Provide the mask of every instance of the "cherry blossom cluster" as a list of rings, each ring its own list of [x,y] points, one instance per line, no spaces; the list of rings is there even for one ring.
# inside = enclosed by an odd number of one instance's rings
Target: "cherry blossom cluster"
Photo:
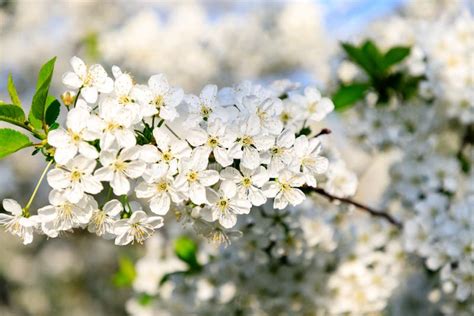
[[[65,231],[87,227],[89,231],[108,238],[114,238],[117,245],[142,242],[164,225],[164,217],[172,208],[195,207],[199,217],[209,222],[217,222],[226,230],[236,225],[237,215],[248,214],[253,206],[259,206],[273,198],[273,208],[279,209],[300,204],[306,198],[300,187],[317,187],[316,175],[325,173],[328,167],[328,160],[320,154],[322,148],[320,138],[309,136],[305,124],[322,120],[335,108],[330,100],[322,97],[317,89],[309,87],[302,92],[286,90],[294,86],[282,81],[269,89],[246,82],[234,88],[219,89],[213,85],[206,85],[199,95],[186,95],[182,89],[170,85],[164,75],[152,75],[146,84],[136,84],[131,75],[113,66],[113,80],[100,64],[86,66],[81,59],[75,57],[70,60],[73,70],[63,75],[63,82],[70,90],[62,95],[63,102],[69,107],[65,126],[50,131],[47,136],[50,152],[54,157],[54,168],[47,173],[47,181],[53,189],[49,196],[50,205],[40,208],[37,215],[26,216],[18,202],[8,199],[3,201],[4,208],[13,215],[2,215],[2,221],[9,231],[22,237],[26,243],[31,242],[35,230],[53,238]],[[106,197],[99,195],[105,190]]]

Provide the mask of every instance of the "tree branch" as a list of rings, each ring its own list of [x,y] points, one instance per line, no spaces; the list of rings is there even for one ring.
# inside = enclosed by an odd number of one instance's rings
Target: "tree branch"
[[[313,192],[323,196],[329,200],[332,201],[336,200],[345,203],[350,204],[368,213],[373,216],[382,218],[386,220],[393,225],[400,229],[403,227],[402,223],[400,222],[389,214],[383,211],[377,210],[370,207],[362,204],[349,198],[337,197],[327,192],[321,188],[312,188],[306,187],[303,191],[309,192]]]

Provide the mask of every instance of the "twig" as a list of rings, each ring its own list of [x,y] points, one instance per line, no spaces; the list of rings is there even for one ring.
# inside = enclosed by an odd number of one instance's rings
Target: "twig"
[[[307,187],[303,190],[309,192],[314,192],[323,196],[332,201],[336,200],[342,202],[353,205],[359,209],[364,211],[375,217],[379,217],[383,218],[395,226],[400,229],[403,227],[402,223],[397,220],[389,214],[383,211],[376,210],[368,206],[362,204],[349,198],[337,197],[327,192],[321,188],[312,188]]]

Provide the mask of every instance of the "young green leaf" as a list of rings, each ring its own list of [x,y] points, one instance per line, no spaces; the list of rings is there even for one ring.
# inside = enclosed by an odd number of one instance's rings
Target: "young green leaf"
[[[355,83],[345,86],[341,86],[339,89],[332,97],[333,102],[337,111],[341,111],[349,108],[353,105],[358,101],[363,98],[366,92],[370,85],[363,83]]]
[[[21,107],[21,102],[20,100],[11,74],[9,74],[8,78],[7,89],[9,93],[11,100],[13,104],[18,106]]]
[[[53,96],[48,96],[46,103],[46,106],[45,121],[48,126],[50,126],[55,123],[59,115],[61,106],[60,102]]]
[[[22,108],[16,105],[12,104],[3,104],[1,105],[0,106],[0,120],[3,121],[11,123],[16,125],[20,125],[24,124],[25,120],[25,115]]]
[[[185,236],[182,236],[175,240],[174,244],[174,248],[175,252],[179,259],[183,261],[188,264],[191,269],[199,269],[200,265],[197,260],[197,246],[195,242],[191,239]]]
[[[130,259],[126,257],[121,257],[119,260],[119,270],[114,274],[113,279],[113,283],[118,287],[126,287],[131,286],[136,276],[136,273],[133,261]]]
[[[29,117],[33,117],[32,122],[33,126],[37,127],[39,120],[41,123],[45,123],[46,103],[48,96],[49,88],[51,83],[56,57],[55,57],[43,65],[39,73],[36,91],[33,97],[32,104]]]
[[[0,158],[3,158],[23,148],[30,146],[32,144],[27,136],[15,130],[4,128],[2,129],[0,129]]]
[[[384,55],[383,60],[383,64],[385,68],[386,69],[400,62],[410,55],[410,47],[397,46],[390,49],[389,49],[387,53]]]
[[[384,75],[383,74],[384,70],[383,60],[383,56],[382,54],[377,47],[372,41],[369,40],[365,42],[364,43],[361,48],[362,52],[364,53],[371,65],[372,72],[371,76],[379,78]]]

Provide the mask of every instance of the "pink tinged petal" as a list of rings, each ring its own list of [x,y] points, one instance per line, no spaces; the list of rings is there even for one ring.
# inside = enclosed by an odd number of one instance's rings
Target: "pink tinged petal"
[[[114,172],[113,175],[112,179],[110,183],[113,189],[114,194],[117,195],[121,195],[126,194],[129,192],[130,188],[130,184],[126,176],[123,174],[119,172]]]
[[[92,86],[93,87],[84,87],[81,91],[81,95],[87,103],[93,104],[97,101],[98,97],[98,92],[96,87]]]
[[[10,213],[14,215],[21,215],[22,213],[22,208],[18,202],[12,199],[4,199],[2,203],[4,209]]]
[[[237,221],[237,218],[235,214],[228,212],[221,212],[220,216],[219,217],[219,222],[223,227],[228,229],[234,227]]]
[[[67,187],[71,184],[70,175],[71,174],[60,169],[54,169],[50,171],[49,171],[47,175],[47,181],[50,186],[55,189],[63,189]]]
[[[78,89],[83,85],[83,81],[76,73],[72,72],[68,72],[64,74],[62,78],[62,83],[68,87],[69,88],[74,89]]]
[[[255,148],[249,147],[245,147],[243,150],[242,160],[241,162],[243,166],[250,169],[254,169],[258,167],[260,163],[260,157],[259,153]]]
[[[55,154],[54,157],[56,162],[63,165],[70,161],[77,153],[78,150],[76,146],[69,145],[71,146],[56,148]]]
[[[219,189],[223,194],[226,198],[233,198],[237,193],[237,188],[236,184],[230,181],[229,181],[226,180],[221,182],[220,189]]]
[[[146,167],[146,163],[142,161],[133,161],[129,163],[128,163],[125,171],[124,171],[127,176],[133,179],[140,177],[144,172]]]
[[[165,193],[166,194],[161,194],[155,197],[150,200],[150,208],[152,212],[158,215],[166,215],[169,210],[171,203],[171,201],[169,195]]]
[[[189,196],[192,202],[198,205],[203,204],[207,202],[206,197],[206,191],[204,186],[203,185],[195,184],[191,184],[189,188]]]
[[[228,152],[226,149],[219,147],[218,147],[213,150],[213,153],[216,160],[222,167],[226,167],[232,164],[233,163],[233,159],[230,157]]]
[[[206,186],[210,186],[218,182],[220,177],[218,172],[214,170],[206,170],[199,173],[199,181],[202,185]]]

